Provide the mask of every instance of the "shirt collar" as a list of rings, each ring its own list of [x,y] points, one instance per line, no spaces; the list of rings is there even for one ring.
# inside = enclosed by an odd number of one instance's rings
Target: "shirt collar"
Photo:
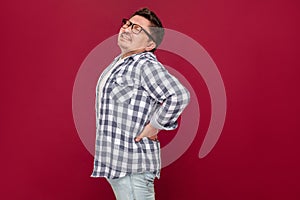
[[[142,57],[146,57],[152,60],[155,60],[156,58],[156,56],[152,53],[154,52],[143,52],[141,53],[133,54],[125,58],[124,59],[125,62],[127,59],[131,59],[135,61]],[[117,56],[114,61],[116,61],[116,62],[121,58],[121,54]]]

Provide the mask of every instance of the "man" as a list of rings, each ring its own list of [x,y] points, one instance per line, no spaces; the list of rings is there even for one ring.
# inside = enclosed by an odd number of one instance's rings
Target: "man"
[[[161,22],[155,14],[147,8],[144,8],[135,12],[129,20],[123,19],[123,24],[119,31],[118,40],[118,45],[121,49],[121,53],[104,71],[100,77],[97,85],[96,94],[96,119],[97,126],[94,169],[91,177],[105,177],[111,185],[117,199],[120,200],[154,200],[154,181],[155,177],[159,178],[161,166],[160,157],[160,146],[157,136],[159,130],[171,130],[177,128],[177,119],[189,102],[189,93],[176,78],[169,74],[162,64],[158,62],[153,53],[162,41],[164,32]]]

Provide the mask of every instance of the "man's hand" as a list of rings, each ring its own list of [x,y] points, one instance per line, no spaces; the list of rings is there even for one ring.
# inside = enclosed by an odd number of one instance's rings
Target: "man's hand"
[[[152,140],[156,140],[157,139],[157,135],[159,131],[159,129],[157,129],[150,125],[150,123],[146,125],[143,130],[142,133],[135,138],[135,142],[139,142],[142,138],[147,137]]]

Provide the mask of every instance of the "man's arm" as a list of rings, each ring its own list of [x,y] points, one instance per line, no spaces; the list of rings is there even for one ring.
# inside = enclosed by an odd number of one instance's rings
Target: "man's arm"
[[[174,130],[177,126],[177,120],[180,115],[189,102],[190,98],[190,95],[187,89],[173,76],[163,67],[150,61],[143,64],[141,80],[143,88],[147,91],[150,96],[161,104],[160,106],[153,115],[149,123],[142,132],[137,138],[146,137],[150,137],[157,134],[158,130]]]

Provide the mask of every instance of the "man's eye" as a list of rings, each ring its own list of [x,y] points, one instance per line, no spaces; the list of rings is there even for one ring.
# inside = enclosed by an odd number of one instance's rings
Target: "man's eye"
[[[142,30],[140,29],[142,28],[138,25],[134,25],[133,28],[134,29],[138,31]]]

